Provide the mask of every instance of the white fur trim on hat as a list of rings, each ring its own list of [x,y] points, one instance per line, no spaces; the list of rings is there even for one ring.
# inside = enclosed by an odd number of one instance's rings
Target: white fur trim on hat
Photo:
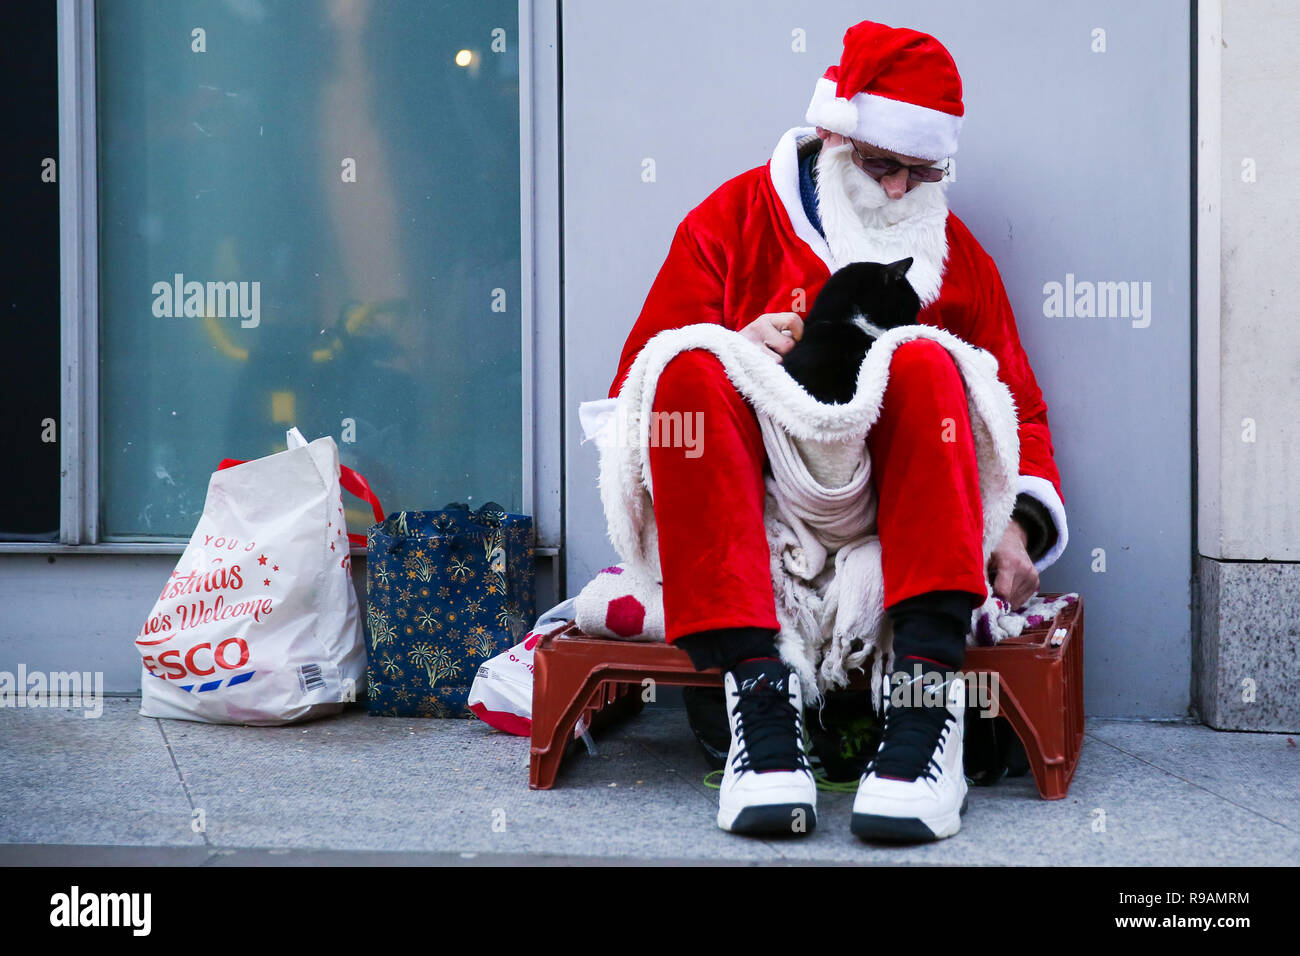
[[[963,118],[937,110],[866,92],[859,92],[850,101],[836,96],[836,83],[822,77],[817,82],[806,116],[806,122],[895,153],[937,161],[955,154]]]
[[[854,130],[858,125],[858,111],[854,103],[838,96],[834,96],[818,105],[815,124],[833,132],[840,132],[846,130]],[[811,107],[808,116],[809,121],[814,120],[814,114]]]

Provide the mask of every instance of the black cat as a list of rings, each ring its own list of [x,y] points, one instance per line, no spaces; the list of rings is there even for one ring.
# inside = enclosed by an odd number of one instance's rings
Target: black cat
[[[784,369],[820,403],[847,404],[855,393],[860,367],[870,347],[883,331],[915,323],[920,309],[919,299],[905,275],[914,260],[910,257],[888,264],[865,262],[851,263],[833,274],[818,296],[805,322],[801,339],[783,359]]]

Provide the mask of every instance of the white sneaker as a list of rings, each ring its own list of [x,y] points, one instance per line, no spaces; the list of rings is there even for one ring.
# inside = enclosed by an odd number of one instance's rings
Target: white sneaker
[[[759,659],[742,662],[724,676],[731,739],[726,766],[719,794],[718,826],[726,831],[749,834],[797,834],[811,832],[816,826],[816,786],[803,744],[802,701],[799,678],[777,659]]]
[[[885,696],[885,729],[880,748],[862,778],[854,801],[851,830],[859,838],[889,842],[928,842],[952,836],[960,830],[961,814],[965,811],[968,788],[963,770],[963,737],[966,692],[963,678],[955,677],[945,684],[941,717],[937,712],[939,704],[912,708],[890,707],[888,689]],[[924,745],[932,748],[928,757],[915,758]]]

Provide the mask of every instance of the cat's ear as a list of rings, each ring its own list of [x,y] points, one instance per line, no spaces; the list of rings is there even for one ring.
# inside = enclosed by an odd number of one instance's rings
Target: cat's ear
[[[891,279],[900,279],[904,278],[907,271],[913,263],[913,257],[908,257],[886,265],[886,271]]]

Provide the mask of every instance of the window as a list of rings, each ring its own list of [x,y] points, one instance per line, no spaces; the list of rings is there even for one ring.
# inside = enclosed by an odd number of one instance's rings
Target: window
[[[364,473],[390,508],[420,509],[493,498],[508,509],[523,510],[525,441],[522,414],[519,15],[515,2],[432,3],[427,0],[281,0],[267,4],[121,1],[97,4],[99,537],[106,542],[186,538],[202,511],[208,477],[222,457],[255,458],[284,448],[284,430],[296,424],[308,438],[333,434],[345,463]],[[370,513],[356,504],[349,524],[364,531]]]

